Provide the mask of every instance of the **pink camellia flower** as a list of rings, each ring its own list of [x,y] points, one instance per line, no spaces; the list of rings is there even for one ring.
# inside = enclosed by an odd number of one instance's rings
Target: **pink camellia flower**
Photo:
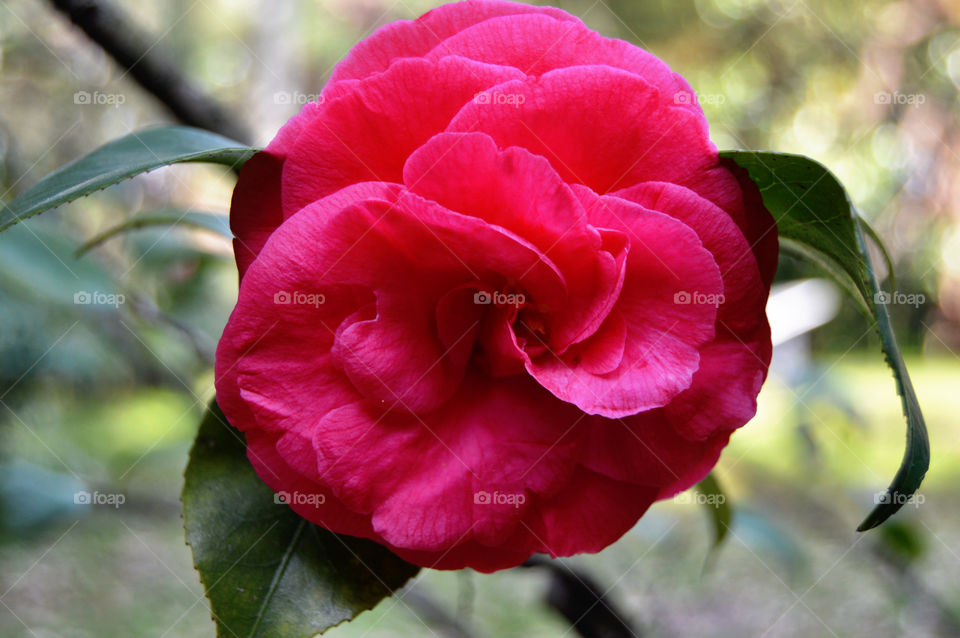
[[[720,161],[692,89],[659,59],[628,43],[602,37],[562,10],[497,1],[465,1],[385,26],[359,45],[339,64],[317,103],[310,103],[243,167],[232,201],[231,221],[241,282],[238,301],[218,347],[216,373],[217,398],[230,423],[245,433],[250,459],[260,477],[303,517],[332,531],[377,540],[408,561],[433,568],[490,571],[517,565],[537,551],[561,556],[601,550],[625,533],[654,502],[686,489],[707,475],[733,431],[752,417],[772,352],[764,307],[777,259],[776,229],[754,185]]]

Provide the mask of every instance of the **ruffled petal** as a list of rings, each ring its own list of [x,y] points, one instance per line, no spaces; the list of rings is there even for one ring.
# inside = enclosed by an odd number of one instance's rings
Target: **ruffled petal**
[[[288,215],[322,197],[351,184],[364,181],[401,182],[404,163],[410,154],[435,134],[442,131],[461,107],[472,99],[477,92],[520,75],[515,69],[484,64],[456,57],[449,57],[435,63],[419,59],[399,59],[385,71],[351,83],[341,96],[327,101],[318,116],[303,127],[284,164],[282,179],[282,207]]]
[[[603,37],[579,22],[548,15],[534,13],[492,18],[464,29],[439,43],[425,55],[426,59],[435,60],[451,55],[461,56],[481,62],[515,67],[525,74],[535,76],[566,67],[593,65],[603,65],[631,72],[659,90],[662,99],[701,116],[703,130],[706,135],[706,124],[694,93],[682,77],[672,72],[665,63],[651,53],[622,40]]]
[[[716,339],[701,350],[701,362],[690,388],[676,397],[663,411],[662,417],[680,432],[693,440],[703,440],[718,430],[732,430],[744,424],[755,414],[757,394],[765,378],[772,350],[765,309],[769,288],[761,276],[755,257],[740,228],[723,210],[689,190],[673,184],[645,183],[620,192],[618,196],[680,219],[696,231],[706,247],[714,256],[724,279],[723,302],[719,305]]]
[[[508,82],[488,89],[485,93],[494,97],[487,101],[468,103],[451,121],[447,131],[479,131],[489,134],[500,147],[519,146],[547,158],[565,182],[582,184],[601,194],[627,187],[642,181],[668,181],[682,184],[700,179],[703,173],[718,164],[716,149],[707,137],[703,116],[663,99],[660,90],[635,74],[611,67],[598,65],[572,67],[550,71],[541,76]]]
[[[681,435],[655,410],[620,419],[598,419],[592,422],[586,442],[581,451],[581,463],[590,470],[620,482],[657,488],[657,498],[663,498],[686,489],[703,478],[715,464],[730,435],[730,431],[719,432],[704,441],[692,442]]]
[[[344,80],[360,79],[385,70],[398,58],[421,57],[451,36],[473,25],[489,19],[508,15],[541,14],[566,22],[579,23],[578,19],[563,11],[550,7],[540,7],[500,0],[467,0],[443,5],[426,13],[417,19],[397,21],[381,27],[368,38],[358,43],[335,69],[330,80],[331,87]]]
[[[598,334],[560,356],[550,352],[531,360],[526,367],[534,377],[562,399],[573,402],[586,412],[611,417],[620,417],[667,405],[676,395],[689,386],[700,362],[699,348],[713,339],[718,302],[722,297],[723,288],[719,270],[711,253],[704,248],[695,232],[684,223],[616,197],[600,197],[579,186],[576,191],[584,203],[592,224],[621,231],[630,243],[623,288],[608,322],[624,321],[625,329],[623,351],[610,353],[612,336],[620,329],[615,325],[603,326]],[[612,355],[620,358],[618,365],[606,373],[594,372]]]
[[[420,551],[436,551],[472,539],[494,547],[509,539],[536,500],[553,497],[569,481],[582,435],[582,413],[556,400],[530,380],[516,379],[498,381],[474,375],[468,378],[455,398],[424,417],[395,411],[385,412],[359,402],[330,413],[317,428],[314,443],[317,452],[319,472],[351,510],[371,511],[374,530],[390,545]],[[397,471],[396,458],[404,458],[403,471]]]
[[[230,226],[235,238],[233,242],[240,278],[244,273],[269,236],[285,219],[281,201],[281,175],[287,155],[305,123],[313,119],[319,110],[319,104],[312,102],[304,106],[300,113],[286,123],[264,150],[256,154],[242,166],[232,197],[230,213]]]
[[[538,315],[546,318],[549,348],[562,353],[568,345],[593,333],[613,306],[623,281],[626,245],[604,241],[604,236],[590,225],[579,201],[546,160],[516,146],[499,151],[490,137],[482,134],[442,134],[434,137],[410,157],[404,169],[404,181],[412,191],[458,212],[480,218],[493,225],[505,228],[531,242],[559,268],[567,285],[568,297],[555,306],[537,305]]]
[[[564,556],[584,552],[589,553],[598,552],[617,540],[630,529],[656,499],[658,493],[655,488],[616,481],[580,466],[576,469],[566,490],[552,500],[544,503],[539,508],[540,523],[534,529],[536,538],[542,543],[545,551],[553,556]]]
[[[288,456],[280,454],[277,449],[279,435],[262,431],[247,433],[247,455],[260,478],[277,493],[284,493],[291,496],[287,504],[300,516],[327,529],[352,536],[376,538],[369,517],[349,510],[333,495],[329,487],[310,479],[293,469],[287,462]]]

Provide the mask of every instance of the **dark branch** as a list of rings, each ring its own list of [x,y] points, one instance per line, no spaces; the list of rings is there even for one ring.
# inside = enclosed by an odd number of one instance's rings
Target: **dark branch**
[[[185,124],[215,132],[243,143],[249,143],[249,133],[226,109],[200,90],[180,72],[168,55],[159,48],[153,45],[155,41],[142,33],[115,7],[105,0],[50,0],[54,7],[68,16],[90,39],[101,47],[144,88],[168,108],[179,121]]]
[[[546,568],[552,574],[546,602],[563,616],[579,634],[585,638],[640,638],[640,632],[629,624],[617,607],[591,578],[581,572],[577,572],[559,562],[538,556],[533,556],[523,566]]]

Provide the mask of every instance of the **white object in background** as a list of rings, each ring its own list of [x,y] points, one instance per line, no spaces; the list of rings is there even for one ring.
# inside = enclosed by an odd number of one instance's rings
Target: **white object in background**
[[[827,323],[837,315],[840,305],[839,293],[834,285],[827,280],[818,278],[795,281],[776,285],[772,287],[766,310],[771,329],[773,346],[778,346]]]

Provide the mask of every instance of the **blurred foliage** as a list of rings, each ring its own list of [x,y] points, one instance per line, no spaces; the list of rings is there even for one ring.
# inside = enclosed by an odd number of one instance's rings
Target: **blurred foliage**
[[[758,418],[725,451],[717,472],[737,511],[730,535],[706,575],[700,573],[712,538],[701,508],[670,502],[656,506],[628,536],[599,555],[570,560],[612,586],[637,625],[650,635],[771,636],[955,636],[960,515],[954,507],[960,452],[953,429],[960,343],[960,126],[960,4],[955,0],[568,0],[555,2],[600,32],[640,44],[666,61],[696,88],[718,147],[767,149],[811,155],[838,175],[893,253],[900,292],[925,294],[924,303],[892,308],[931,432],[934,456],[921,507],[907,507],[882,534],[853,535],[864,498],[884,487],[902,451],[902,424],[893,385],[862,319],[849,303],[833,322],[810,335],[814,363],[803,375],[772,376],[761,397]],[[82,243],[125,219],[161,209],[226,213],[233,180],[215,167],[165,168],[70,205],[84,214],[49,212],[0,236],[0,636],[213,636],[213,629],[180,527],[177,497],[190,441],[212,389],[211,355],[237,292],[228,240],[186,228],[150,227],[112,238],[79,260],[73,254]],[[200,85],[244,119],[261,145],[323,85],[337,60],[359,39],[384,22],[415,16],[438,4],[424,0],[177,0],[150,2],[116,1]],[[5,201],[68,160],[135,129],[170,121],[167,112],[42,0],[5,0],[0,6],[0,195]],[[568,628],[540,603],[547,584],[537,570],[515,570],[464,582],[461,574],[429,572],[416,584],[478,636],[557,636]],[[411,600],[391,599],[330,636],[420,636],[426,631]],[[123,508],[76,505],[71,496],[80,488],[127,495]],[[811,276],[810,267],[784,259],[779,279]],[[115,305],[74,303],[83,291],[125,300]],[[471,614],[462,614],[461,592],[474,590]]]

